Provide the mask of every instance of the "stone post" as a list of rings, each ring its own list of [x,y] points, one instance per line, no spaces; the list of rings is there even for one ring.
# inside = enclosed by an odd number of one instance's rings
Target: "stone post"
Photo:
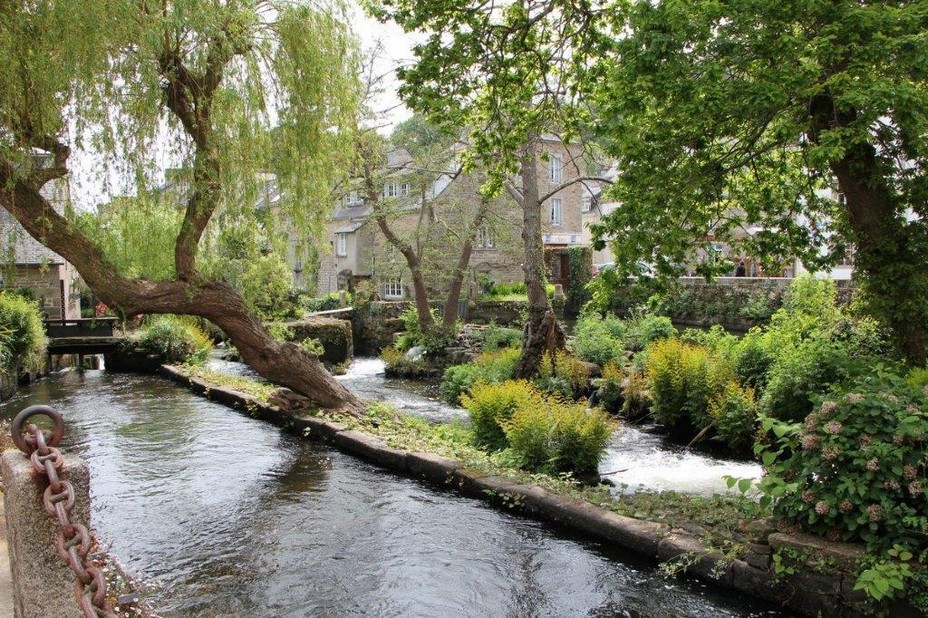
[[[58,521],[48,515],[42,505],[42,498],[47,482],[43,475],[36,474],[29,459],[19,450],[5,450],[0,457],[0,466],[4,483],[4,505],[8,534],[10,559],[13,582],[14,614],[16,618],[79,617],[83,616],[75,598],[75,575],[59,557],[55,546],[58,530]],[[71,482],[74,488],[75,504],[69,512],[69,521],[89,526],[89,470],[86,462],[74,456],[64,455],[64,467],[60,477]]]

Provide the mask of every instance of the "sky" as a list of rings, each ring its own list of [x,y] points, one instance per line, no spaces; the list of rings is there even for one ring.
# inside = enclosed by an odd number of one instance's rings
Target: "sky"
[[[375,65],[378,74],[390,73],[391,77],[385,81],[384,93],[374,105],[375,110],[383,110],[383,122],[378,123],[381,133],[388,133],[390,127],[410,116],[411,112],[403,106],[395,93],[399,85],[393,73],[396,67],[410,64],[413,58],[412,49],[415,40],[394,23],[380,23],[366,16],[357,3],[353,2],[352,7],[355,17],[352,25],[360,40],[362,49],[373,49],[379,41],[382,45],[384,53]]]

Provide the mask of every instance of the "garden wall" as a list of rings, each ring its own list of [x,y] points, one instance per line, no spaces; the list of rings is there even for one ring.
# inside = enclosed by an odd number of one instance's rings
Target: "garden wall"
[[[668,316],[676,325],[686,327],[706,327],[718,324],[731,331],[742,332],[766,322],[774,312],[782,306],[783,296],[794,279],[782,278],[719,277],[710,283],[699,277],[683,277],[676,280],[670,291],[656,296],[658,312]],[[610,301],[610,311],[626,318],[635,307],[648,303],[655,291],[645,285],[631,285],[617,288]],[[837,280],[838,304],[849,304],[853,291],[851,281]]]

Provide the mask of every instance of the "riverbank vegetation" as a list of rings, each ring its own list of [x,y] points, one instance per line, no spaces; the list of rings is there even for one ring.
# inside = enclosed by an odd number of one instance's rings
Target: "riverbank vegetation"
[[[21,370],[30,371],[40,371],[44,366],[46,354],[46,337],[41,314],[36,301],[19,294],[5,291],[0,293],[0,371],[14,380],[18,377],[17,372]]]
[[[148,317],[134,336],[134,341],[140,346],[158,354],[163,358],[165,363],[197,365],[202,364],[207,358],[212,347],[212,342],[207,334],[198,327],[196,319],[170,315]]]
[[[572,379],[583,383],[571,370],[586,361],[601,366],[601,377],[595,380],[597,401],[603,408],[631,420],[647,417],[665,427],[673,438],[687,443],[710,439],[722,451],[760,459],[767,473],[759,484],[741,481],[739,488],[752,494],[784,524],[830,539],[861,543],[869,551],[860,572],[859,587],[877,600],[905,597],[917,607],[928,608],[928,574],[923,566],[928,558],[928,449],[928,370],[913,368],[894,356],[883,331],[873,319],[856,312],[856,307],[837,304],[834,282],[805,278],[795,280],[767,324],[738,337],[718,328],[677,332],[665,318],[641,313],[628,320],[587,312],[578,322],[567,352],[546,360],[548,368],[533,383],[507,381],[509,365],[499,359],[514,358],[514,350],[483,353],[475,362],[448,368],[441,389],[450,401],[460,400],[471,412],[479,442],[499,446],[518,406],[540,409],[540,392],[557,392],[561,402],[585,396],[584,390],[569,386]]]

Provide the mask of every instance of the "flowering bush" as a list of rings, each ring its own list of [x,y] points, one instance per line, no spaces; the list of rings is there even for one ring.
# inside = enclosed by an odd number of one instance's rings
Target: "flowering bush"
[[[928,398],[925,391],[912,387],[901,377],[877,369],[874,374],[858,380],[845,389],[835,389],[802,424],[786,424],[765,418],[763,426],[778,436],[775,444],[756,448],[768,472],[759,486],[767,501],[773,501],[775,514],[812,532],[832,538],[865,542],[871,550],[889,549],[896,545],[912,550],[928,548],[928,450]]]

